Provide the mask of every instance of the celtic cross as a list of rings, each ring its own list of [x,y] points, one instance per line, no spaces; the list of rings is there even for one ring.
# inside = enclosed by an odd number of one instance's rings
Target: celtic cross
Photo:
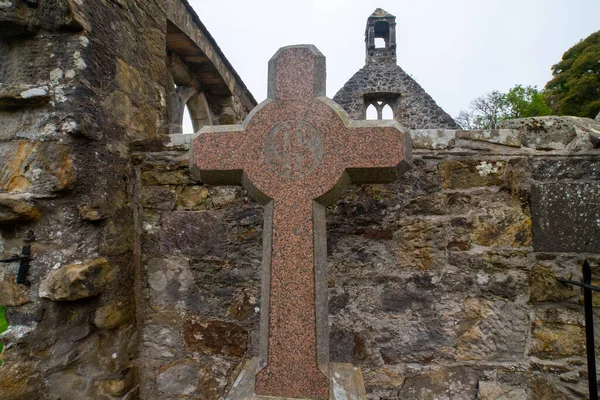
[[[281,48],[269,62],[268,99],[256,107],[241,125],[204,127],[194,139],[190,166],[197,171],[202,182],[210,184],[242,184],[255,199],[265,206],[260,349],[260,370],[256,376],[256,394],[273,396],[328,399],[330,388],[329,368],[325,208],[339,197],[349,183],[391,182],[408,167],[410,160],[410,140],[395,121],[350,121],[341,107],[325,97],[325,58],[313,45],[300,45]]]

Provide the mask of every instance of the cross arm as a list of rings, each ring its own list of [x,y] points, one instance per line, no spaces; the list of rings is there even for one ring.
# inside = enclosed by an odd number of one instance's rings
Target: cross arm
[[[204,183],[212,184],[231,185],[237,185],[241,184],[243,172],[243,152],[247,150],[245,143],[245,131],[243,125],[229,125],[225,126],[209,126],[203,127],[193,140],[192,149],[192,153],[190,159],[190,167],[194,177]]]
[[[398,122],[390,120],[391,121],[349,121],[349,127],[346,142],[346,169],[353,183],[387,183],[395,180],[411,166],[411,141],[409,132],[402,128]]]

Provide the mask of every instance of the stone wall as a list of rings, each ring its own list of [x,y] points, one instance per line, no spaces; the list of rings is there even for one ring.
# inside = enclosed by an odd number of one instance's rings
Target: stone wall
[[[4,344],[0,369],[0,399],[139,399],[139,349],[144,301],[135,287],[141,276],[138,225],[137,171],[129,154],[133,148],[146,148],[168,142],[166,101],[170,89],[167,77],[167,10],[174,5],[161,0],[96,0],[13,0],[0,2],[0,230],[0,259],[21,253],[23,245],[31,243],[32,257],[28,286],[14,283],[19,263],[0,264],[0,304],[5,306],[9,328],[0,338]],[[242,118],[254,104],[252,97],[239,94],[246,89],[210,37],[204,45],[225,76],[224,90],[214,96],[215,121]],[[178,2],[178,16],[192,12],[186,2]],[[212,74],[210,83],[218,85],[221,74]]]
[[[351,362],[362,368],[370,399],[498,399],[548,399],[587,398],[582,299],[581,291],[557,282],[558,277],[581,280],[581,262],[587,258],[600,277],[599,172],[600,151],[594,143],[600,135],[600,125],[592,120],[552,117],[506,123],[508,128],[494,131],[413,130],[414,168],[395,184],[354,186],[329,210],[327,218],[331,351],[333,361]],[[145,277],[142,297],[146,299],[146,323],[143,339],[144,384],[148,398],[221,399],[235,379],[242,359],[257,355],[260,306],[260,277],[262,234],[262,209],[239,187],[210,187],[192,182],[188,171],[188,151],[182,146],[134,155],[141,183],[140,200],[141,240]],[[551,222],[557,213],[575,226]]]
[[[0,265],[0,304],[6,305],[9,328],[0,338],[5,345],[0,368],[0,397],[4,399],[213,399],[222,397],[235,378],[242,358],[258,354],[262,210],[241,188],[205,186],[194,182],[189,174],[186,138],[173,137],[169,147],[167,101],[173,90],[166,51],[170,34],[186,45],[173,50],[184,64],[189,57],[213,65],[200,71],[211,76],[207,118],[217,123],[239,123],[254,104],[251,96],[185,1],[80,0],[0,0],[0,255],[6,259],[30,243],[33,257],[27,285],[15,284],[18,262]],[[600,127],[592,120],[553,117],[509,122],[498,131],[413,130],[414,168],[396,184],[354,186],[328,212],[328,257],[332,359],[361,366],[370,399],[423,398],[587,398],[581,291],[558,283],[556,277],[580,279],[580,263],[586,257],[599,277],[599,161]],[[181,74],[195,74],[193,64]],[[201,73],[189,80],[202,83]]]

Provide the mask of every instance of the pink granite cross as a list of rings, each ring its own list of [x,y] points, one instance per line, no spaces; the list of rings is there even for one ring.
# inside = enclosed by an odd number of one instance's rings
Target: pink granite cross
[[[281,48],[269,62],[268,99],[256,107],[241,125],[204,127],[194,139],[190,165],[201,181],[210,184],[243,184],[252,196],[265,206],[261,324],[260,362],[256,380],[256,394],[273,396],[328,399],[330,389],[329,368],[325,208],[339,197],[349,183],[391,182],[410,165],[410,140],[406,133],[401,132],[397,121],[350,121],[343,109],[325,96],[325,58],[313,45],[300,45]]]

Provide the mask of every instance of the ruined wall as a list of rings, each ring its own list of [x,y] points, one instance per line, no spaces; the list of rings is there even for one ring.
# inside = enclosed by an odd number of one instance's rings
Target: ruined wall
[[[167,10],[175,4],[190,13],[186,2],[157,0],[142,1],[14,0],[0,2],[0,259],[21,253],[23,245],[31,244],[32,258],[28,285],[14,283],[19,263],[0,264],[0,305],[5,306],[9,329],[0,336],[4,348],[0,370],[0,399],[139,399],[139,348],[144,304],[135,286],[141,275],[139,260],[136,169],[130,157],[131,150],[156,146],[168,141],[167,100],[170,90],[167,69]],[[234,71],[228,71],[226,89],[214,96],[215,122],[244,116],[253,105],[247,96],[230,95],[243,90]],[[219,50],[212,50],[207,62],[218,59],[220,72],[230,67]],[[213,84],[219,83],[219,74],[211,76]]]
[[[581,280],[581,261],[589,259],[596,274],[600,274],[598,203],[600,199],[598,136],[600,125],[591,120],[555,117],[509,122],[505,129],[493,131],[413,130],[414,168],[395,184],[354,186],[328,210],[327,233],[332,361],[352,362],[362,368],[370,399],[476,399],[496,399],[502,395],[516,399],[548,399],[587,398],[583,318],[580,290],[558,283],[557,277]],[[263,211],[241,188],[204,186],[189,179],[188,152],[184,146],[135,154],[141,178],[142,255],[146,273],[143,295],[147,300],[147,320],[143,340],[148,398],[221,399],[237,376],[241,359],[257,355],[260,306],[260,277]],[[563,248],[550,241],[559,236]]]
[[[15,274],[19,263],[3,264],[0,271],[0,303],[6,306],[9,329],[1,337],[5,345],[0,370],[0,397],[7,399],[35,399],[134,398],[136,394],[135,362],[137,346],[134,291],[134,217],[131,202],[132,177],[128,145],[134,140],[158,137],[164,119],[165,43],[166,18],[163,1],[145,1],[142,7],[135,1],[72,1],[62,0],[30,1],[13,0],[0,4],[0,105],[0,249],[3,256],[19,253],[29,232],[33,257],[29,274],[30,286],[15,284]],[[13,28],[5,31],[5,23]]]

